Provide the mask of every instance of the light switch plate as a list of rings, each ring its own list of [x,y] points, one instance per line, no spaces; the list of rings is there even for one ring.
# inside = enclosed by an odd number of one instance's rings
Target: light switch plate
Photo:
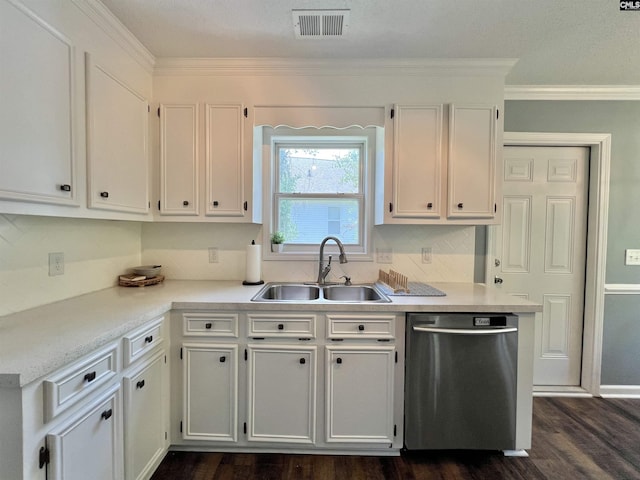
[[[625,252],[625,265],[640,265],[640,249],[626,249]]]
[[[422,254],[421,256],[423,265],[424,264],[431,264],[432,262],[432,248],[430,247],[423,247],[422,250]]]
[[[216,247],[211,247],[208,249],[209,257],[209,263],[218,263],[219,261],[218,248]]]
[[[390,264],[392,263],[393,259],[393,252],[391,248],[376,248],[376,259],[377,263]]]

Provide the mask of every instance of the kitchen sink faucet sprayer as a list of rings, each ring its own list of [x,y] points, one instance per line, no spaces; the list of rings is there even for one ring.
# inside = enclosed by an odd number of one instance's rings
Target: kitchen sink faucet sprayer
[[[348,263],[343,244],[338,238],[332,236],[328,236],[322,240],[320,245],[319,260],[319,265],[317,283],[323,285],[326,283],[325,280],[327,276],[331,269],[331,261],[332,257],[329,254],[329,259],[327,265],[323,267],[324,247],[328,240],[333,240],[337,245],[339,249],[339,261],[341,264]]]

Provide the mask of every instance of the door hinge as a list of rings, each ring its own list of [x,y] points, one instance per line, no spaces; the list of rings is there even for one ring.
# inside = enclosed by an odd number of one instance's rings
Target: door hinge
[[[247,211],[248,209],[248,201],[245,201],[243,205],[244,211]]]
[[[395,354],[395,363],[398,363],[398,352],[396,349]]]
[[[148,105],[148,113],[150,113],[150,105]]]
[[[168,432],[165,431],[165,440],[169,439],[168,438]]]
[[[393,119],[395,114],[395,112],[393,108],[392,108],[390,112],[390,118]]]
[[[158,200],[157,205],[158,210],[162,209],[161,208],[161,202],[162,201]]]
[[[164,355],[164,362],[166,365],[167,361],[167,357],[168,356]]]
[[[40,448],[39,455],[39,468],[42,469],[46,464],[47,466],[50,462],[50,452],[48,448],[44,446]]]
[[[179,431],[182,433],[183,431],[183,421],[180,421]]]
[[[244,117],[247,118],[248,116],[248,109],[246,106],[244,109]]]
[[[248,359],[248,352],[246,348],[244,351],[244,360],[247,361]]]
[[[157,116],[160,117],[160,113],[161,111],[160,107],[158,107],[157,112]]]
[[[392,213],[393,211],[393,205],[390,201],[389,206],[389,213]]]
[[[397,435],[397,426],[398,425],[394,424],[393,435],[395,438]]]
[[[182,361],[183,357],[183,349],[181,346],[180,351],[180,358]]]
[[[248,433],[247,432],[247,424],[248,423],[244,422],[243,427],[244,434]]]
[[[496,119],[499,119],[499,109],[496,109]]]
[[[497,213],[497,205],[498,204],[494,203],[494,213]]]
[[[151,208],[150,204],[150,200],[148,203],[148,208]]]

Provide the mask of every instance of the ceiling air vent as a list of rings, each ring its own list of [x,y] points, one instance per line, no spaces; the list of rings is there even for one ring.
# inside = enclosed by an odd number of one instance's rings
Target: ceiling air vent
[[[342,10],[292,10],[293,16],[294,28],[296,36],[300,38],[332,38],[343,36],[348,23],[350,10],[346,9]]]

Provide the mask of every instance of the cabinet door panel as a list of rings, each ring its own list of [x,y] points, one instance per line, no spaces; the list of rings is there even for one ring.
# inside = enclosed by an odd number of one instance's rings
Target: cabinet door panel
[[[102,66],[93,62],[92,57],[86,53],[88,123],[87,134],[89,181],[89,207],[93,208],[145,214],[148,210],[148,178],[147,133],[148,104],[144,98],[133,90]]]
[[[303,443],[314,443],[315,439],[316,356],[316,347],[302,347],[268,346],[261,347],[249,346],[249,363],[248,372],[249,378],[248,421],[249,425],[248,438],[251,441]]]
[[[184,359],[184,378],[185,386],[183,439],[233,442],[237,441],[237,357],[238,347],[232,345],[194,344],[185,344],[183,353]]]
[[[393,210],[391,214],[395,217],[440,218],[442,206],[443,159],[442,154],[442,105],[412,106],[397,105],[395,109],[394,130],[394,167]]]
[[[327,346],[327,375],[326,414],[327,442],[393,443],[393,427],[394,347],[335,347]]]
[[[75,107],[74,94],[75,51],[71,41],[23,6],[9,2],[0,2],[0,30],[2,37],[0,44],[0,56],[2,62],[0,82],[0,144],[3,150],[0,159],[0,198],[48,203],[77,205],[75,170]]]
[[[198,104],[187,104],[183,105],[160,105],[161,161],[161,194],[160,213],[164,215],[198,215],[199,211],[198,204]]]
[[[206,105],[206,169],[207,205],[205,211],[206,215],[219,216],[243,216],[244,187],[243,178],[243,118],[241,105]]]
[[[450,113],[448,194],[448,217],[453,218],[492,218],[495,214],[496,131],[496,107],[492,105],[452,105]]]
[[[107,398],[102,398],[95,402],[89,410],[75,417],[70,423],[47,435],[47,442],[51,451],[50,478],[54,480],[116,480],[122,478],[120,459],[122,455],[121,446],[118,440],[118,426],[121,421],[116,386],[110,390]]]

